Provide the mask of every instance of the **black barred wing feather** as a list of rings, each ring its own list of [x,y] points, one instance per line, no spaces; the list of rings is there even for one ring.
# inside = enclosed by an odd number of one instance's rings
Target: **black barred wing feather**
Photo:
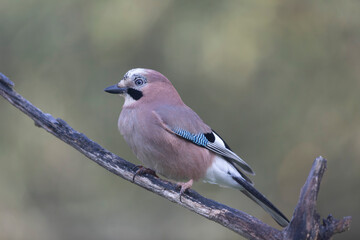
[[[180,128],[170,128],[172,132],[181,137],[195,144],[208,149],[215,153],[220,155],[224,157],[224,158],[232,163],[238,165],[242,169],[249,174],[254,174],[253,170],[251,169],[249,165],[236,154],[232,152],[228,145],[222,139],[222,138],[213,131],[210,133],[202,133],[194,134],[190,132]]]
[[[193,134],[187,131],[180,128],[172,128],[171,130],[177,135],[185,139],[190,141],[195,144],[200,146],[205,147],[208,145],[209,141],[206,137],[205,134]]]

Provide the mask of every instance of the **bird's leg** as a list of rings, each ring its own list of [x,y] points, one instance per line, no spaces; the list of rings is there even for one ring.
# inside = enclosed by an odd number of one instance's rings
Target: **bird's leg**
[[[181,203],[181,198],[183,194],[184,194],[186,190],[191,188],[193,184],[193,179],[188,180],[190,181],[184,183],[182,182],[178,182],[177,184],[179,185],[180,189],[180,201]]]
[[[134,169],[137,168],[137,169],[134,175],[133,176],[132,182],[134,182],[135,178],[137,175],[150,174],[158,178],[158,177],[155,171],[149,168],[147,168],[143,166],[139,165],[140,166],[135,166]]]

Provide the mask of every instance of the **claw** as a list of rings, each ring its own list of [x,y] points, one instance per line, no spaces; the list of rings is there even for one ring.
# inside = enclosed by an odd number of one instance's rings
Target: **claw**
[[[182,196],[185,192],[187,190],[191,188],[193,184],[193,179],[192,179],[187,182],[183,183],[181,182],[177,183],[178,185],[179,188],[180,186],[180,202],[182,202]]]
[[[134,182],[137,175],[150,174],[158,178],[159,178],[154,170],[153,170],[149,168],[147,168],[143,166],[136,166],[132,169],[138,168],[133,176],[132,182]]]

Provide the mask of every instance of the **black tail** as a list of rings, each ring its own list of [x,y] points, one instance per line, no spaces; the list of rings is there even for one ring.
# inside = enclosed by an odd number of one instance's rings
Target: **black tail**
[[[249,183],[240,178],[236,177],[232,177],[235,181],[241,185],[244,189],[242,192],[251,199],[259,205],[267,212],[273,217],[273,218],[280,226],[285,227],[288,225],[289,221],[285,216],[285,215],[280,212],[268,199],[258,191]]]

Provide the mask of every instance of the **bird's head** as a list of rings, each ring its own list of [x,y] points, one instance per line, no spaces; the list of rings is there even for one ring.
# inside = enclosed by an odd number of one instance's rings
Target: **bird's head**
[[[136,68],[128,71],[124,76],[122,80],[117,84],[107,87],[103,91],[114,94],[118,94],[125,97],[125,101],[124,106],[130,105],[140,100],[147,99],[148,101],[152,99],[160,99],[161,96],[167,97],[171,96],[175,98],[179,97],[175,89],[172,85],[170,81],[163,75],[155,70],[140,68]]]

